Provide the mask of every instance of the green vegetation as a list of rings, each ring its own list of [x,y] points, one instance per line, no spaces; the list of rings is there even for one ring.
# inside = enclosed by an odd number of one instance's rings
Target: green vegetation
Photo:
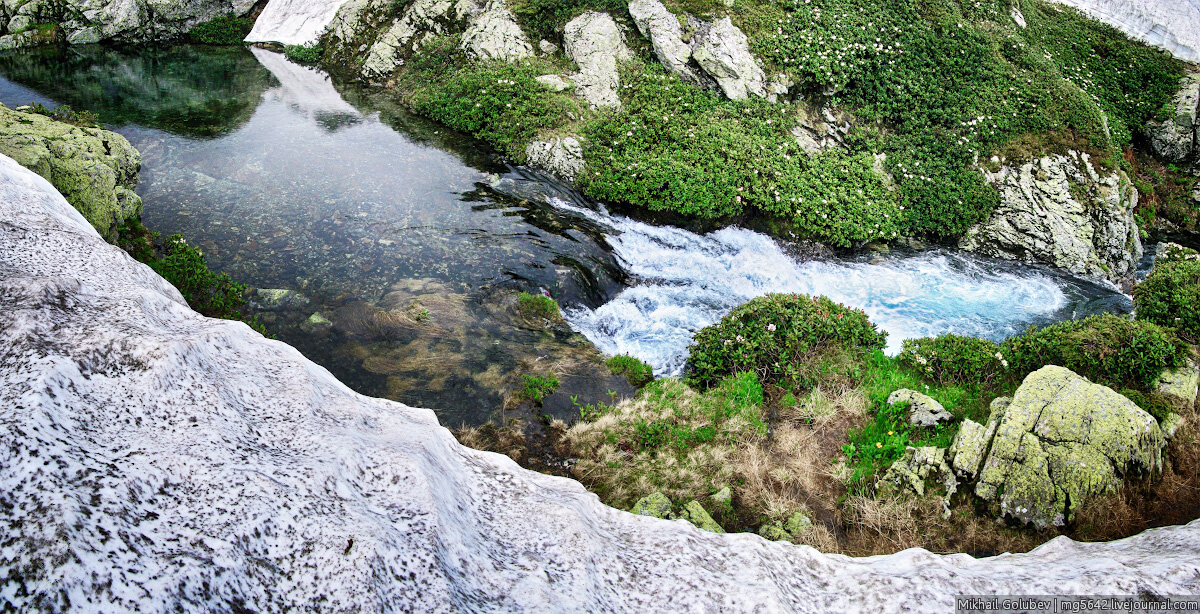
[[[566,23],[583,12],[590,10],[604,12],[614,15],[622,15],[626,10],[627,3],[619,0],[511,0],[508,4],[520,23],[533,40],[544,39],[554,40],[559,37]]]
[[[700,331],[690,349],[688,381],[700,385],[711,385],[727,375],[748,371],[756,372],[764,382],[792,389],[811,386],[813,374],[811,366],[816,355],[828,349],[841,348],[870,351],[884,348],[887,334],[877,330],[862,311],[845,307],[826,298],[795,294],[770,294],[752,300],[736,308],[719,322]]]
[[[421,114],[441,122],[455,129],[481,138],[517,159],[523,159],[525,146],[541,131],[550,130],[565,123],[569,112],[581,112],[579,104],[566,94],[550,92],[535,80],[537,76],[554,71],[543,59],[510,64],[500,60],[470,63],[458,46],[459,36],[443,36],[430,41],[406,64],[397,89],[406,104]]]
[[[560,311],[558,305],[554,299],[548,296],[541,294],[533,294],[523,291],[518,295],[517,302],[517,307],[519,312],[526,318],[543,318],[552,319],[560,316]]]
[[[54,109],[49,109],[41,103],[34,103],[26,107],[29,111],[43,115],[65,123],[87,128],[97,128],[101,127],[99,115],[87,110],[74,110],[70,105],[61,105]]]
[[[989,340],[950,334],[904,341],[902,351],[898,357],[899,362],[913,372],[921,374],[925,380],[941,385],[964,384],[986,385],[1006,375],[1007,362],[1001,353],[999,345]]]
[[[1170,330],[1148,321],[1137,321],[1105,313],[1079,320],[1066,321],[1039,329],[1032,328],[1024,334],[1005,340],[1001,351],[1010,364],[1013,377],[1018,379],[1045,365],[1063,366],[1093,381],[1116,389],[1129,388],[1152,391],[1162,370],[1180,365],[1187,349]]]
[[[517,396],[522,399],[528,400],[536,404],[540,404],[545,397],[556,391],[560,383],[558,378],[552,374],[542,376],[525,374],[521,376],[522,380],[521,386],[517,392]]]
[[[135,218],[124,222],[120,227],[116,244],[137,260],[148,265],[156,272],[178,289],[191,308],[205,316],[243,321],[263,334],[268,334],[256,318],[248,317],[243,296],[247,286],[234,281],[225,273],[215,273],[208,268],[204,254],[197,248],[190,245],[179,235],[172,235],[160,242],[158,233],[152,233]]]
[[[1200,260],[1179,250],[1174,258],[1161,259],[1144,281],[1138,284],[1133,291],[1136,311],[1138,319],[1177,329],[1180,336],[1193,343],[1200,343]]]
[[[632,356],[626,355],[617,355],[607,359],[606,364],[614,375],[623,375],[634,386],[639,388],[654,380],[653,370],[650,365]]]
[[[229,13],[214,19],[198,23],[189,30],[188,35],[192,42],[211,45],[242,45],[245,38],[249,33],[253,25],[250,20],[239,17],[233,13]]]
[[[322,45],[315,44],[310,46],[298,45],[288,45],[284,47],[284,53],[287,58],[297,63],[308,65],[315,65],[319,63],[322,57],[323,51]]]

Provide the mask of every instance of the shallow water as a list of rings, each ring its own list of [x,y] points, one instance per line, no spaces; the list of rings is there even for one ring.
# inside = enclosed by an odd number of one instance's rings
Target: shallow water
[[[476,141],[405,113],[384,95],[332,85],[324,75],[268,51],[180,46],[163,50],[123,51],[94,46],[0,55],[0,101],[11,106],[35,101],[97,111],[109,126],[125,135],[144,154],[140,186],[147,226],[164,234],[179,233],[205,251],[212,267],[254,287],[297,291],[280,305],[259,301],[260,314],[269,329],[361,392],[437,409],[444,423],[476,423],[502,415],[503,392],[521,372],[596,370],[590,344],[567,328],[527,322],[513,307],[514,290],[548,291],[563,305],[570,326],[606,353],[630,353],[650,362],[659,374],[680,373],[692,334],[743,301],[768,292],[820,293],[865,310],[889,335],[889,349],[895,351],[903,339],[951,331],[999,339],[1034,324],[1110,310],[1127,312],[1130,301],[1115,290],[1046,270],[941,250],[807,260],[792,246],[745,229],[729,228],[705,235],[624,218],[535,174],[508,167]],[[328,329],[302,325],[316,312],[334,322]],[[604,391],[615,383],[582,380],[571,385]]]

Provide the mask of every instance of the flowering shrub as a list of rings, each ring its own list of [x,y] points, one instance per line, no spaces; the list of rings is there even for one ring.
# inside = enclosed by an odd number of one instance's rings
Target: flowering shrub
[[[885,345],[886,333],[876,329],[864,312],[838,304],[825,297],[814,297],[798,294],[770,294],[752,300],[736,308],[719,322],[701,330],[690,348],[688,381],[707,386],[727,375],[747,371],[755,371],[763,382],[792,387],[800,381],[803,363],[820,350],[836,346],[853,349],[870,350],[881,349]]]
[[[956,384],[976,384],[985,385],[1003,377],[1009,365],[1008,361],[997,344],[989,340],[950,334],[904,341],[903,349],[898,358],[901,363],[919,373],[926,379],[941,385]]]
[[[1200,342],[1200,262],[1193,251],[1181,247],[1157,261],[1152,272],[1132,290],[1138,319],[1175,328],[1182,337],[1194,343]]]
[[[1148,321],[1137,321],[1110,314],[1105,314],[1059,323],[1039,329],[1031,327],[1025,334],[1005,340],[1000,350],[1010,363],[1013,376],[1019,378],[1043,366],[1051,364],[1065,367],[1096,382],[1118,389],[1127,387],[1139,390],[1152,390],[1164,369],[1180,365],[1187,349],[1170,330]]]

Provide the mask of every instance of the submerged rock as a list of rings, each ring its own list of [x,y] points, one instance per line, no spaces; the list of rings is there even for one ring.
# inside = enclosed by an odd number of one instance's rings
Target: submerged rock
[[[461,47],[474,59],[498,59],[513,62],[534,56],[533,48],[529,40],[516,21],[515,17],[505,4],[504,0],[489,0],[484,9],[470,18],[468,25],[462,36]]]
[[[1029,553],[979,559],[912,549],[892,555],[854,559],[743,535],[718,535],[684,523],[642,518],[604,506],[575,481],[526,471],[504,456],[461,447],[428,410],[358,395],[282,342],[265,339],[241,322],[205,318],[192,311],[173,287],[100,237],[43,179],[0,155],[0,423],[0,484],[0,568],[0,609],[66,611],[303,611],[315,605],[337,612],[411,610],[644,611],[648,609],[784,611],[866,609],[883,612],[954,609],[954,594],[1200,594],[1200,523],[1153,530],[1118,542],[1082,544],[1062,537]]]
[[[617,91],[619,82],[618,71],[618,62],[630,59],[632,55],[622,39],[621,33],[612,17],[604,13],[588,11],[571,20],[564,28],[563,40],[566,53],[580,68],[580,72],[572,77],[577,86],[577,92],[593,107],[620,107],[621,103]]]
[[[1027,376],[1000,417],[974,491],[982,499],[993,502],[994,508],[1002,515],[1040,527],[1065,524],[1089,497],[1114,491],[1126,476],[1139,473],[1154,474],[1162,469],[1165,439],[1155,418],[1115,391],[1087,380],[1060,366],[1046,366]],[[975,448],[955,442],[960,452]],[[975,440],[976,435],[964,435],[964,442]],[[971,465],[966,459],[960,465]]]
[[[943,423],[947,423],[953,420],[954,416],[932,397],[910,389],[900,389],[893,391],[885,400],[890,407],[900,403],[905,403],[909,405],[909,422],[915,426],[930,427]]]
[[[117,227],[126,220],[139,217],[142,211],[142,199],[134,192],[141,164],[141,155],[123,136],[103,129],[79,127],[28,110],[12,109],[0,105],[0,152],[49,180],[86,219],[109,240],[115,239]]]
[[[985,172],[986,179],[999,189],[1001,202],[989,219],[971,228],[959,241],[960,248],[989,256],[1057,266],[1076,274],[1118,281],[1131,276],[1142,253],[1139,231],[1134,216],[1139,194],[1124,172],[1118,169],[1102,177],[1094,167],[1088,154],[1072,151],[1065,155],[1048,155],[1018,167],[1004,166],[995,172]]]

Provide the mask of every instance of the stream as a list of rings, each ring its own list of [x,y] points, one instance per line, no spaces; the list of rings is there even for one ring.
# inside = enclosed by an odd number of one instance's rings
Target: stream
[[[146,226],[165,235],[177,233],[204,251],[211,267],[255,288],[289,292],[257,292],[250,300],[266,328],[360,392],[434,409],[444,425],[475,424],[504,417],[505,395],[523,373],[556,372],[564,381],[552,414],[570,418],[569,396],[594,399],[633,392],[614,376],[595,375],[600,354],[630,353],[652,364],[657,375],[680,375],[692,335],[739,304],[770,291],[820,294],[861,309],[889,335],[888,353],[897,352],[904,339],[951,332],[999,340],[1031,326],[1108,311],[1129,312],[1130,299],[1113,288],[1045,268],[983,258],[949,249],[905,250],[814,258],[802,247],[736,226],[705,234],[624,217],[534,172],[510,166],[480,142],[405,112],[384,93],[335,85],[320,71],[293,64],[274,51],[181,46],[160,49],[44,48],[0,55],[0,101],[9,107],[34,102],[96,111],[108,127],[126,136],[144,157],[139,187]],[[547,292],[562,305],[567,325],[530,322],[515,306],[516,291]]]

